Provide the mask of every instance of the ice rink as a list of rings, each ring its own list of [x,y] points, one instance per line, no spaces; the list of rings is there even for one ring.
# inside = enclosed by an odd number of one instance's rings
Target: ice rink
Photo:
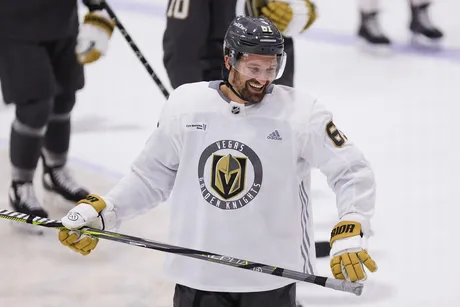
[[[299,285],[299,297],[305,307],[328,306],[457,307],[460,300],[460,268],[456,259],[459,248],[455,240],[460,214],[458,190],[460,181],[460,146],[457,123],[460,105],[460,2],[456,0],[434,0],[432,18],[446,33],[442,49],[437,51],[415,48],[408,43],[409,6],[405,0],[382,1],[382,27],[395,43],[391,54],[384,56],[366,53],[359,48],[355,36],[358,20],[357,4],[352,0],[317,0],[320,16],[312,30],[296,39],[296,86],[305,88],[333,111],[336,125],[362,149],[375,170],[378,187],[377,208],[373,223],[375,236],[371,238],[369,252],[379,266],[379,271],[369,276],[361,297],[309,285]],[[118,307],[171,306],[172,285],[162,277],[162,253],[103,241],[92,256],[82,257],[61,246],[54,230],[48,230],[40,237],[18,234],[7,220],[0,220],[0,306],[75,307]],[[71,146],[71,166],[76,177],[95,193],[103,194],[125,173],[156,125],[158,116],[165,100],[120,34],[116,31],[111,42],[108,55],[102,60],[86,67],[86,87],[78,95],[78,102],[73,115],[73,134]],[[121,20],[163,82],[169,85],[162,62],[162,37],[165,25],[166,0],[116,0],[110,2]],[[337,218],[334,196],[320,173],[315,172],[313,180],[313,206],[317,239],[326,239]],[[164,204],[145,215],[127,222],[120,228],[121,232],[167,242],[168,206]],[[8,141],[14,109],[0,104],[0,208],[8,208],[7,190],[9,185]],[[61,218],[67,210],[53,206],[53,201],[43,196],[53,218]],[[328,260],[319,260],[316,267],[319,275],[330,276]]]

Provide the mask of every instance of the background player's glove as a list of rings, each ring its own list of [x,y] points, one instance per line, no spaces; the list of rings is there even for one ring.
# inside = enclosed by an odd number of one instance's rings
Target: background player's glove
[[[346,279],[352,281],[364,280],[367,278],[364,266],[371,272],[375,272],[377,268],[376,262],[369,256],[365,248],[364,236],[361,224],[354,221],[343,220],[334,227],[331,233],[331,238],[330,242],[331,246],[331,259],[330,264],[332,272],[335,278],[340,279]],[[369,233],[365,231],[364,233]]]
[[[88,235],[81,235],[78,230],[84,226],[101,229],[113,229],[116,225],[116,215],[111,204],[104,201],[101,197],[94,194],[89,194],[86,199],[79,201],[75,207],[70,210],[66,216],[61,219],[62,224],[69,230],[61,230],[57,236],[62,244],[83,255],[87,255],[97,247],[98,239]]]
[[[252,8],[249,11],[251,15],[258,16],[263,16],[272,21],[284,36],[288,37],[296,35],[305,31],[313,24],[317,17],[316,5],[309,0],[248,0],[251,4]]]
[[[97,60],[106,53],[108,47],[108,43],[114,29],[114,23],[100,11],[95,11],[87,13],[84,19],[84,23],[80,26],[80,30],[77,39],[76,53],[80,63],[85,64],[93,62]]]

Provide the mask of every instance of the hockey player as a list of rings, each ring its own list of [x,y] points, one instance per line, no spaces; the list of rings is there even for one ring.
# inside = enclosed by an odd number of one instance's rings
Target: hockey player
[[[172,87],[176,88],[187,83],[220,79],[222,67],[221,58],[223,52],[222,45],[227,27],[236,15],[264,16],[274,23],[284,36],[284,45],[287,56],[286,68],[282,77],[274,83],[294,87],[294,44],[291,36],[302,33],[312,25],[316,19],[316,6],[309,0],[281,0],[277,1],[267,0],[262,1],[256,0],[221,0],[194,2],[175,0],[169,0],[167,14],[167,24],[163,39],[164,56],[163,61]],[[330,248],[328,242],[321,241],[316,243],[316,257],[329,257]],[[190,32],[198,34],[191,36]]]
[[[9,196],[11,205],[16,211],[46,217],[48,214],[37,199],[32,182],[38,161],[41,155],[44,169],[43,182],[45,188],[60,195],[66,199],[73,202],[85,197],[89,192],[73,181],[66,167],[71,130],[71,112],[74,105],[76,92],[84,86],[84,77],[82,64],[93,62],[105,53],[109,39],[113,30],[113,23],[101,13],[101,0],[84,0],[90,11],[85,17],[83,25],[79,29],[76,0],[23,0],[21,1],[0,1],[0,79],[3,96],[6,103],[15,103],[16,116],[12,124],[10,140],[10,157],[12,168],[12,180]]]
[[[363,240],[370,234],[370,221],[375,205],[375,183],[372,169],[359,150],[333,123],[332,114],[304,91],[271,83],[282,75],[286,60],[282,35],[268,19],[238,16],[229,26],[224,42],[226,74],[224,80],[186,84],[173,91],[160,117],[159,126],[150,137],[145,147],[133,164],[131,171],[104,197],[92,194],[77,204],[61,221],[69,229],[58,232],[61,243],[84,255],[88,255],[97,245],[97,239],[79,233],[78,229],[84,226],[113,229],[123,220],[140,214],[169,199],[170,211],[170,243],[177,245],[313,273],[311,208],[310,203],[310,173],[312,167],[317,167],[327,176],[329,184],[336,195],[339,220],[331,235],[332,254],[331,269],[336,278],[356,281],[366,279],[364,266],[373,272],[377,266],[367,253]],[[295,284],[292,280],[230,267],[167,253],[165,272],[176,284],[174,299],[174,307],[235,306],[295,307]]]
[[[390,39],[383,33],[377,18],[379,12],[380,0],[358,0],[361,18],[358,34],[359,37],[372,46],[389,46],[391,43]],[[431,4],[431,0],[408,0],[411,8],[411,20],[409,26],[410,30],[414,36],[421,36],[425,41],[432,42],[436,42],[443,38],[443,33],[436,27],[431,22],[428,15],[428,9]]]
[[[197,2],[170,0],[167,11],[167,24],[163,39],[164,56],[163,60],[172,87],[176,88],[187,83],[216,80],[221,78],[222,63],[221,58],[223,53],[222,44],[226,30],[235,16],[235,10],[237,15],[264,16],[269,19],[281,30],[284,37],[284,49],[287,56],[286,68],[282,77],[274,81],[274,83],[294,87],[294,45],[292,36],[303,32],[311,26],[316,19],[316,6],[309,0],[282,0],[278,1],[234,0],[212,0]],[[316,243],[316,257],[329,257],[330,248],[328,242],[321,241]]]

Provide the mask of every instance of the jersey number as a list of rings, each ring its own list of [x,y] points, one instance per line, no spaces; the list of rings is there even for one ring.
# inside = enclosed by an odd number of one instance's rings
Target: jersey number
[[[180,19],[186,19],[188,16],[190,4],[190,0],[170,0],[170,4],[167,13],[167,17],[171,18]]]
[[[338,147],[342,147],[345,143],[347,139],[345,135],[339,130],[337,128],[333,122],[331,120],[326,126],[326,132],[328,136],[337,148]]]
[[[272,31],[270,27],[271,26],[261,26],[262,32],[267,33],[272,33]]]

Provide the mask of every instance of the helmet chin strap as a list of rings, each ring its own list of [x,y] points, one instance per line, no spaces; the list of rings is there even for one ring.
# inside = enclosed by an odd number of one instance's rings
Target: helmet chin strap
[[[230,83],[228,79],[230,71],[232,68],[232,66],[230,66],[230,69],[226,69],[226,68],[223,64],[222,71],[223,80],[226,86],[238,97],[242,100],[246,102],[249,102],[244,98],[242,97],[240,93],[239,94]]]
[[[246,102],[249,102],[239,94],[230,83],[228,80],[224,80],[225,83],[230,89],[234,94],[242,100]]]

